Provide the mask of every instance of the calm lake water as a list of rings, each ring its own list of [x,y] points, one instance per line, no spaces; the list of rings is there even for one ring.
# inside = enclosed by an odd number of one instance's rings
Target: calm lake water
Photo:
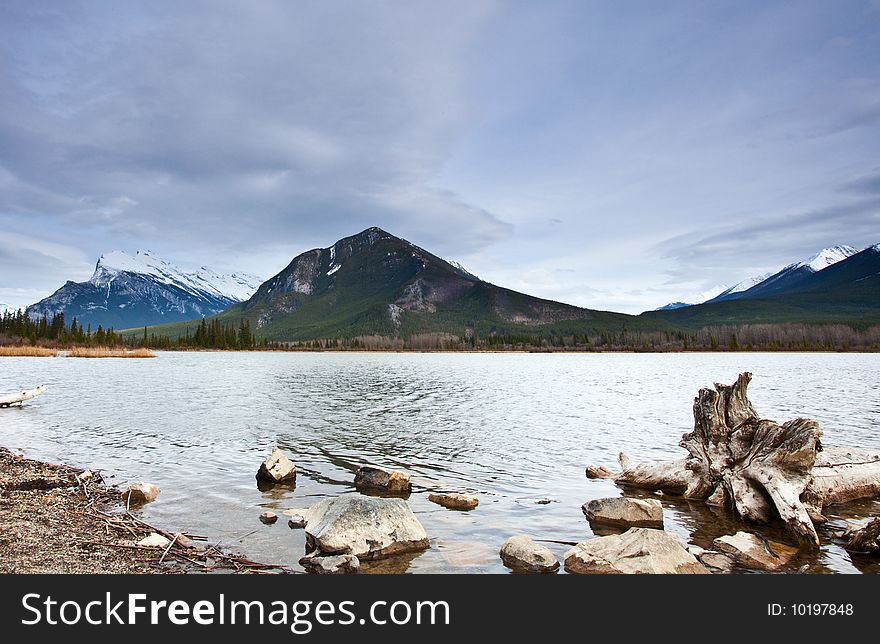
[[[880,448],[880,354],[466,354],[322,353],[161,353],[153,360],[1,358],[0,393],[47,383],[48,393],[20,409],[0,410],[0,444],[35,458],[101,469],[110,482],[148,480],[163,489],[159,500],[142,510],[145,520],[165,528],[205,535],[255,559],[298,567],[297,560],[304,552],[304,531],[288,529],[284,516],[272,527],[258,522],[261,511],[308,506],[326,497],[356,493],[351,482],[359,465],[372,464],[406,470],[413,475],[414,491],[408,502],[432,538],[429,551],[372,565],[375,571],[506,573],[497,551],[508,536],[525,533],[536,539],[578,541],[593,535],[580,509],[587,500],[622,494],[611,482],[585,479],[586,464],[603,464],[617,470],[617,453],[622,450],[635,459],[681,457],[680,436],[693,427],[691,403],[699,387],[733,382],[740,371],[754,372],[749,396],[761,416],[782,421],[801,415],[821,422],[824,444]],[[707,548],[715,537],[735,531],[738,523],[699,504],[661,497],[668,529],[687,541]],[[878,572],[877,564],[866,558],[852,557],[824,536],[820,554],[802,556],[792,570],[807,564],[813,572]],[[274,445],[281,447],[299,467],[296,488],[259,491],[253,474]],[[480,506],[472,512],[453,512],[426,501],[431,491],[454,491],[479,495]],[[834,519],[880,513],[880,502],[868,502],[830,512]],[[770,528],[759,529],[771,539],[786,536]],[[561,558],[567,546],[547,544]],[[543,497],[554,501],[546,506],[534,503]]]

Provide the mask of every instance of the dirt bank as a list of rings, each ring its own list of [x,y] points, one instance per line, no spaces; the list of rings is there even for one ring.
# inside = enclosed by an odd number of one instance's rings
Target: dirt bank
[[[119,491],[104,484],[99,474],[85,473],[80,469],[28,459],[0,447],[0,573],[181,573],[220,570],[231,572],[249,572],[282,570],[276,566],[258,564],[203,543],[203,537],[170,533],[146,524],[137,515],[136,509],[130,512],[121,505]],[[163,547],[137,546],[138,541],[152,534],[159,534],[168,538],[168,545]]]

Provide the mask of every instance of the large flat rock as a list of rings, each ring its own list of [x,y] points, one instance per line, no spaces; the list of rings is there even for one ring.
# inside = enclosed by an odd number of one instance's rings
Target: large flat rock
[[[565,570],[571,573],[588,574],[705,574],[709,572],[685,547],[677,537],[664,531],[646,528],[631,528],[622,534],[595,538],[578,544],[565,553]]]
[[[322,501],[309,509],[305,531],[309,551],[317,550],[321,555],[340,554],[352,554],[363,560],[378,559],[399,553],[417,551],[428,547],[428,538],[424,528],[412,512],[406,501],[399,499],[350,495]]]

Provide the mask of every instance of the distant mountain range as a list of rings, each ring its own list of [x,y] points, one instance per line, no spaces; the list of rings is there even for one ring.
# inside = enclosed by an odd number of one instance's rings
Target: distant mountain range
[[[880,322],[880,244],[859,251],[847,246],[839,246],[823,250],[807,260],[789,265],[771,275],[745,283],[741,288],[733,287],[701,304],[670,308],[644,313],[642,317],[666,321],[679,326],[694,328],[710,325],[797,322],[817,324],[839,323],[865,327]]]
[[[185,272],[171,262],[147,250],[139,250],[133,255],[115,251],[101,256],[91,278],[86,282],[68,282],[50,296],[27,308],[27,314],[33,318],[50,317],[61,311],[68,322],[75,317],[83,325],[112,327],[117,329],[182,321],[214,315],[223,311],[231,305],[249,298],[259,286],[260,278],[244,273],[221,274],[205,267],[193,272]]]
[[[261,285],[256,277],[240,273],[223,275],[206,268],[188,273],[147,250],[130,255],[117,251],[101,257],[89,282],[68,282],[51,296],[26,309],[34,319],[63,312],[68,321],[75,317],[84,325],[112,327],[119,330],[153,326],[152,333],[174,339],[194,332],[203,316],[236,326],[247,320],[257,338],[278,341],[293,341],[364,336],[407,337],[425,333],[450,335],[456,338],[504,336],[585,336],[701,328],[707,326],[792,322],[823,324],[836,323],[862,327],[880,323],[880,244],[859,252],[848,246],[835,246],[779,270],[705,293],[706,301],[696,304],[677,302],[638,316],[587,309],[531,296],[485,282],[456,262],[447,260],[375,226],[325,248],[316,248],[296,256],[287,267]]]
[[[857,254],[858,250],[850,246],[843,245],[823,249],[806,260],[790,264],[778,271],[748,278],[728,287],[718,287],[709,291],[708,296],[693,303],[688,303],[677,301],[656,309],[657,311],[672,310],[704,303],[767,296],[784,293],[793,288],[813,274]]]
[[[515,333],[520,330],[562,333],[574,329],[594,329],[658,327],[657,321],[643,321],[624,314],[596,311],[534,297],[484,282],[455,262],[445,260],[409,242],[374,226],[354,236],[344,238],[327,248],[317,248],[300,254],[282,271],[261,285],[251,298],[217,316],[218,321],[236,324],[248,319],[257,336],[284,341],[375,335],[390,336],[409,336],[420,333],[449,333],[461,338],[474,331],[481,336]],[[166,326],[155,330],[156,334],[178,337],[195,328],[193,323]]]

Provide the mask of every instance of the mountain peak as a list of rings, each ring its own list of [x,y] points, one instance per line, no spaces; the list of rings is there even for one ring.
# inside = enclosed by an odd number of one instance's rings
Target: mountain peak
[[[210,295],[235,301],[243,301],[250,297],[262,281],[258,277],[245,273],[222,274],[204,266],[195,272],[187,272],[150,250],[140,248],[133,255],[119,250],[115,250],[101,255],[96,265],[95,271],[89,282],[96,286],[105,287],[125,273],[141,276],[162,284],[174,286],[196,295],[207,291]]]
[[[808,259],[795,265],[796,268],[805,267],[814,272],[820,271],[857,253],[856,249],[847,245],[839,245],[823,249]]]

